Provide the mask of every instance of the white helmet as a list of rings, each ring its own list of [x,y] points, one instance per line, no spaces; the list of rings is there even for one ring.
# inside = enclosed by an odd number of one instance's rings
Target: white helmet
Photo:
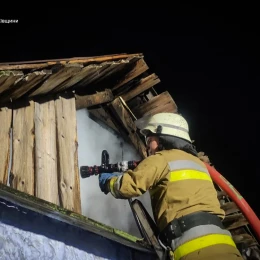
[[[189,134],[189,127],[187,122],[181,115],[174,113],[160,113],[150,116],[146,116],[135,121],[135,123],[136,127],[140,129],[141,134],[145,136],[145,137],[150,133],[158,134],[167,135],[178,137],[188,141],[191,142],[191,140]]]

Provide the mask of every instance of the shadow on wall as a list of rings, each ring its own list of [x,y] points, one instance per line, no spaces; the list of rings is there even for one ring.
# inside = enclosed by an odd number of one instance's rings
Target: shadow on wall
[[[101,154],[103,150],[107,150],[110,157],[110,163],[114,163],[123,160],[140,160],[140,157],[133,146],[127,143],[119,136],[114,135],[108,130],[89,118],[87,109],[82,109],[77,111],[77,120],[78,142],[79,143],[78,152],[79,167],[85,165],[101,165]],[[100,190],[98,180],[98,176],[93,176],[84,179],[80,178],[81,199],[82,209],[82,214],[99,222],[124,231],[136,236],[141,237],[129,205],[128,200],[115,199],[111,194],[105,195]],[[149,194],[148,192],[137,198],[142,202],[153,219]]]

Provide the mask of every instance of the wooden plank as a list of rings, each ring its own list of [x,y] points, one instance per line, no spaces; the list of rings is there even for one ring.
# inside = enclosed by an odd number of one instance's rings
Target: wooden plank
[[[97,77],[93,79],[91,83],[97,84],[99,82],[105,80],[113,74],[116,73],[126,66],[130,62],[127,60],[122,60],[118,61],[110,62],[110,65],[100,73]]]
[[[220,207],[225,211],[225,214],[227,215],[240,211],[237,206],[234,202],[228,202],[224,204]]]
[[[35,102],[35,165],[35,196],[37,197],[53,203],[59,205],[58,186],[57,162],[56,139],[56,127],[55,108],[55,104],[53,99],[51,101],[39,103]]]
[[[113,87],[112,90],[113,91],[117,90],[119,88],[130,81],[149,69],[148,65],[145,63],[144,59],[139,59],[139,60],[135,62],[135,66],[124,76],[125,77]]]
[[[95,65],[95,69],[91,75],[89,75],[82,80],[77,84],[76,84],[75,88],[79,89],[80,88],[84,88],[86,86],[91,84],[95,79],[99,77],[99,75],[109,67],[111,63],[109,62],[105,62],[97,65]]]
[[[89,95],[75,95],[76,101],[76,109],[78,110],[83,108],[87,108],[93,106],[103,104],[109,102],[111,102],[113,99],[114,98],[111,90],[109,89],[107,89],[103,91],[95,94]]]
[[[1,145],[0,162],[0,183],[7,185],[8,176],[8,172],[10,157],[10,138],[11,128],[12,114],[12,110],[5,107],[3,108],[0,108],[0,120],[1,124],[0,131],[0,141]]]
[[[121,96],[126,102],[130,100],[139,95],[147,90],[160,82],[160,80],[156,74],[152,74],[147,77],[141,79],[139,83],[132,89],[126,93],[122,94]]]
[[[125,75],[128,70],[129,72],[129,68],[132,67],[135,62],[141,58],[133,57],[129,57],[129,58],[122,60],[117,61],[113,61],[109,67],[101,74],[98,77],[93,83],[95,84],[95,87],[99,88],[99,87],[103,88],[102,84],[109,85],[112,87],[118,80],[120,78],[124,75]]]
[[[83,64],[92,63],[96,63],[110,61],[121,59],[125,59],[131,57],[137,57],[142,58],[144,54],[140,53],[132,54],[128,54],[122,53],[124,54],[115,54],[99,56],[87,57],[80,57],[61,59],[44,60],[28,61],[16,62],[0,63],[0,70],[5,70],[32,69],[42,69],[51,66],[59,64],[65,65],[68,64],[77,64],[81,63]]]
[[[111,117],[103,107],[99,107],[101,108],[92,109],[88,110],[90,118],[97,122],[98,123],[107,127],[111,129],[117,133],[120,133],[117,127],[112,120]]]
[[[7,90],[6,92],[1,99],[2,102],[6,102],[10,100],[16,100],[18,99],[39,84],[48,77],[51,73],[51,71],[50,71],[44,70],[46,71],[37,71],[30,73],[25,76],[16,84],[9,88],[8,92]]]
[[[77,84],[82,81],[84,81],[85,78],[88,78],[96,72],[99,67],[100,69],[100,65],[92,64],[85,67],[75,75],[72,77],[61,83],[54,91],[56,93],[59,91],[65,90]]]
[[[251,247],[252,246],[257,245],[257,243],[254,238],[250,235],[246,233],[243,234],[233,235],[232,236],[232,237],[235,243],[238,244],[242,243],[246,245],[247,247]]]
[[[24,208],[36,212],[53,219],[64,222],[68,224],[79,228],[85,230],[92,232],[96,234],[117,242],[126,246],[132,248],[148,253],[154,254],[153,249],[146,243],[142,240],[125,232],[122,231],[103,224],[87,217],[70,211],[46,201],[33,196],[28,195],[13,189],[5,185],[0,184],[0,197],[7,201]]]
[[[116,98],[114,101],[109,104],[109,106],[113,113],[117,119],[118,122],[122,125],[118,127],[120,133],[123,126],[124,130],[128,133],[128,136],[131,141],[138,152],[141,156],[143,158],[147,157],[146,147],[145,146],[137,133],[137,129],[132,118],[130,113],[129,113],[125,107],[125,105],[121,102],[120,98]]]
[[[23,107],[19,108],[13,110],[13,146],[12,167],[9,179],[10,179],[10,186],[15,189],[22,191],[31,195],[34,195],[34,102],[31,101],[28,106]]]
[[[52,91],[63,82],[65,81],[74,75],[81,70],[82,66],[83,65],[75,64],[73,65],[67,65],[61,68],[55,73],[53,72],[52,74],[48,79],[44,81],[42,85],[30,94],[29,97],[33,97],[33,96],[45,94]]]
[[[248,222],[245,218],[243,214],[233,214],[235,215],[230,215],[225,217],[223,221],[223,226],[224,224],[225,228],[229,230],[237,228],[248,224]]]
[[[37,71],[27,74],[19,83],[15,88],[15,89],[10,96],[11,99],[14,100],[18,99],[20,97],[28,92],[47,78],[52,74],[52,71],[50,70],[44,70],[40,71]]]
[[[0,74],[0,86],[5,82],[8,77],[7,75]]]
[[[15,83],[22,79],[24,75],[22,71],[0,71],[0,94],[4,92],[14,85]],[[0,101],[1,103],[1,99],[0,97]]]
[[[162,112],[169,112],[176,113],[177,111],[177,106],[171,96],[168,92],[169,91],[166,91],[148,101],[136,107],[132,110],[136,117],[139,118],[144,117],[142,116],[153,115]]]
[[[79,181],[78,158],[77,126],[76,117],[75,98],[64,95],[55,100],[56,110],[57,132],[57,142],[58,152],[57,156],[58,160],[59,190],[60,198],[60,202],[63,207],[78,213],[81,213],[80,186]]]

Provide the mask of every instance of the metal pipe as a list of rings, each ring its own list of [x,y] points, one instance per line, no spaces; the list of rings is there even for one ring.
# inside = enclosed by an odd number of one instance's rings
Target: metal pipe
[[[206,166],[212,179],[216,184],[220,186],[222,190],[224,190],[229,197],[233,200],[244,215],[247,220],[255,233],[260,243],[260,220],[246,201],[241,195],[233,186],[230,182],[223,177],[216,169],[209,165],[209,164],[205,163]]]

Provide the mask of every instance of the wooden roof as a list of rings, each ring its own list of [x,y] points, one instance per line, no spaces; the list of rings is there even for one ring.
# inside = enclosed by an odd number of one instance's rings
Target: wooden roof
[[[84,93],[84,88],[97,85],[97,84],[108,80],[108,78],[117,75],[116,79],[120,78],[119,73],[135,65],[138,60],[140,60],[137,74],[141,73],[147,69],[147,67],[140,54],[129,55],[123,54],[122,55],[100,56],[102,57],[77,58],[54,60],[48,60],[32,61],[12,63],[0,63],[0,102],[2,103],[27,97],[31,98],[33,97],[57,93],[67,90],[78,90]]]
[[[147,73],[149,68],[143,58],[143,54],[116,54],[110,55],[94,57],[83,57],[66,59],[46,60],[5,63],[0,63],[0,105],[4,105],[11,101],[28,98],[30,99],[40,96],[59,93],[72,90],[76,93],[85,94],[92,94],[105,89],[111,89],[114,95],[122,95],[127,102],[140,94],[139,91],[144,91],[152,87],[160,81],[156,75]],[[141,90],[136,88],[138,84],[143,85]],[[135,86],[135,91],[128,92]]]

